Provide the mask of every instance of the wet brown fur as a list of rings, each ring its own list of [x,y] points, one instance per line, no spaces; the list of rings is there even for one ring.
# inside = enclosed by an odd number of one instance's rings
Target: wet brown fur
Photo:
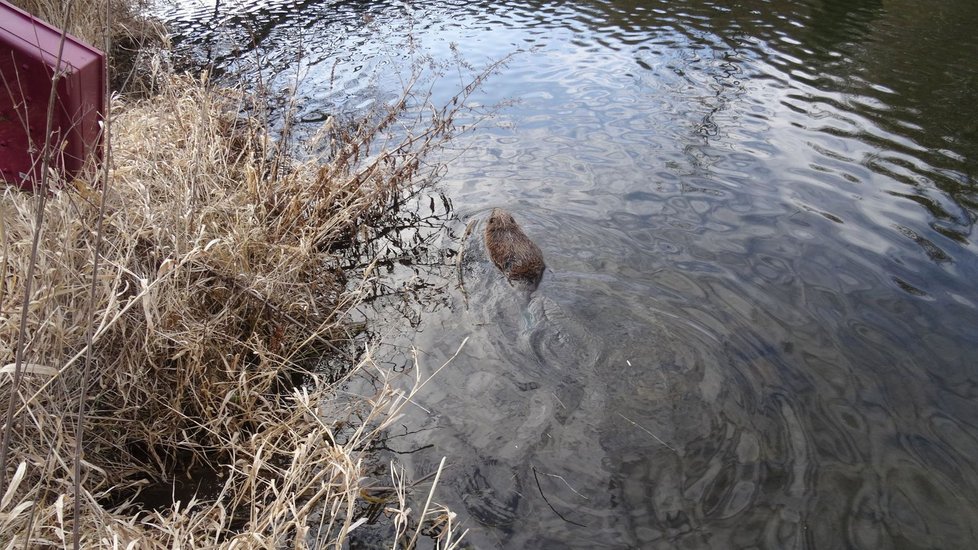
[[[488,218],[485,231],[485,242],[489,256],[493,262],[506,276],[511,283],[526,282],[531,290],[536,288],[542,277],[545,267],[542,253],[539,247],[524,233],[511,214],[499,208],[494,208]]]

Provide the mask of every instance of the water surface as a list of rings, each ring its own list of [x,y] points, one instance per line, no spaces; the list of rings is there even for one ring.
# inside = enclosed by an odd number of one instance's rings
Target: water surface
[[[978,343],[978,255],[972,231],[978,210],[978,101],[978,4],[970,0],[927,3],[910,0],[749,0],[734,4],[691,0],[682,2],[258,2],[185,3],[162,8],[180,48],[223,72],[300,74],[298,118],[311,123],[395,96],[407,64],[425,55],[451,69],[454,55],[477,67],[512,54],[504,68],[487,81],[471,102],[495,107],[495,116],[457,139],[437,188],[450,202],[419,200],[415,210],[431,221],[422,240],[392,248],[384,288],[398,290],[389,300],[373,300],[363,311],[384,343],[378,354],[397,369],[411,366],[408,347],[418,346],[423,369],[437,368],[468,337],[459,357],[429,385],[389,447],[420,477],[450,457],[437,499],[457,511],[475,548],[969,548],[978,543],[978,366],[973,351]],[[507,285],[486,259],[479,240],[480,220],[496,206],[510,210],[544,252],[549,269],[538,291],[527,297]],[[429,82],[436,100],[451,97],[470,71],[449,71]],[[453,252],[462,246],[465,290],[459,288]],[[460,236],[471,219],[477,230],[460,246]],[[287,76],[270,85],[291,86]]]

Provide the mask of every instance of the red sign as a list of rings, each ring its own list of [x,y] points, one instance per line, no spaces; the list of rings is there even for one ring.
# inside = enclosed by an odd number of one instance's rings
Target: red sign
[[[49,144],[52,151],[50,166],[69,180],[84,169],[93,167],[100,154],[102,112],[105,98],[104,79],[105,56],[102,52],[19,9],[4,1],[0,0],[0,179],[28,190],[34,190],[39,183],[52,85],[58,73]]]

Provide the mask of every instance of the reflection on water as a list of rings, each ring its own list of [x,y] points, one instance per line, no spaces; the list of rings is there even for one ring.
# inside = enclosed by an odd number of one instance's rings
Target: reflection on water
[[[973,100],[978,78],[978,4],[968,0],[934,3],[870,0],[619,2],[256,2],[249,0],[160,8],[197,62],[214,62],[221,71],[263,74],[270,86],[288,87],[298,72],[299,118],[311,121],[353,111],[397,91],[403,64],[427,55],[436,65],[459,57],[474,66],[518,52],[474,99],[482,105],[501,104],[494,119],[458,139],[437,192],[415,202],[417,226],[399,227],[387,250],[377,297],[363,311],[386,344],[386,360],[403,369],[412,345],[424,350],[422,365],[438,366],[469,338],[458,359],[427,388],[415,414],[389,444],[421,477],[446,455],[453,463],[438,497],[461,514],[474,547],[537,548],[654,547],[719,548],[968,548],[978,542],[978,373],[972,349],[978,341],[978,261],[972,232],[978,209],[978,103]],[[465,225],[495,205],[510,209],[544,252],[550,270],[532,297],[513,291],[486,259],[476,231],[464,244],[462,295],[455,263]],[[437,98],[454,94],[460,79],[448,70],[430,83]]]

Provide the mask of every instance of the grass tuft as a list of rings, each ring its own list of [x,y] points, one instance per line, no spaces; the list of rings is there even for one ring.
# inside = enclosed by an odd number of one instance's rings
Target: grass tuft
[[[166,51],[168,43],[164,27],[159,21],[145,16],[152,0],[73,0],[69,2],[62,0],[10,0],[14,5],[84,41],[106,51],[109,68],[109,84],[112,90],[137,95],[146,95],[154,92],[157,85],[158,68],[161,58],[157,53]],[[106,24],[106,9],[110,12],[110,24]]]
[[[336,373],[316,368],[324,354],[343,353],[354,336],[349,313],[362,297],[371,269],[349,282],[341,256],[361,244],[373,225],[427,179],[431,169],[422,160],[453,135],[455,109],[433,109],[408,86],[402,97],[353,125],[326,126],[314,154],[299,162],[276,144],[265,125],[240,113],[260,111],[244,93],[213,86],[206,77],[160,76],[158,95],[140,101],[115,97],[112,106],[112,160],[108,185],[97,185],[95,176],[64,183],[45,203],[37,252],[32,254],[37,198],[7,187],[0,207],[0,358],[0,411],[12,403],[11,440],[0,500],[0,547],[68,546],[76,526],[82,547],[217,547],[340,546],[363,520],[358,514],[366,494],[366,450],[428,381],[419,375],[408,388],[401,388],[367,357]],[[451,513],[427,499],[420,518],[410,510],[403,478],[392,469],[398,487],[381,500],[396,527],[394,546],[410,547],[423,529],[444,549],[457,544],[459,534]],[[84,358],[90,350],[92,379],[86,394],[79,525],[72,520],[74,450]],[[376,395],[346,398],[336,390],[346,380],[365,371],[378,381]],[[17,345],[25,346],[21,380],[15,386],[13,361]],[[102,223],[101,267],[93,274],[98,222]],[[24,302],[25,274],[33,272],[32,291]],[[21,312],[26,311],[25,341],[19,341]],[[451,105],[464,105],[469,85]]]

